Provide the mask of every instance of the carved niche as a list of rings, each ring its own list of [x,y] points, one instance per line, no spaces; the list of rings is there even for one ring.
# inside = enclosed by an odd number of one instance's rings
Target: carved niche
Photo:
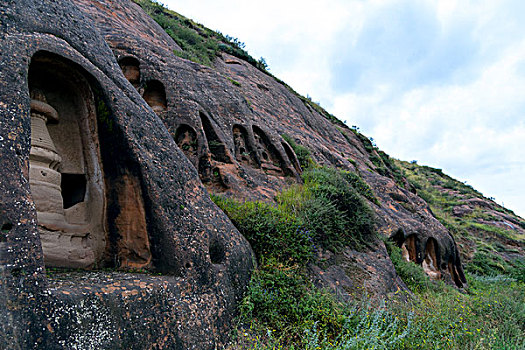
[[[175,140],[178,146],[183,152],[190,161],[196,166],[198,158],[198,147],[197,134],[195,130],[190,126],[186,124],[181,124],[177,129],[175,135]]]
[[[252,166],[256,166],[258,161],[254,158],[255,152],[253,147],[249,141],[247,130],[241,125],[234,125],[232,129],[233,138],[235,151],[235,157],[237,161],[246,165]]]
[[[231,155],[226,146],[219,136],[209,117],[203,111],[199,111],[199,116],[200,118],[205,141],[199,156],[198,165],[198,172],[203,183],[211,183],[214,185],[218,186],[218,189],[224,189],[229,187],[229,181],[227,175],[223,172],[223,168],[233,164]]]
[[[136,58],[132,57],[124,57],[118,62],[126,79],[137,89],[139,88],[140,84],[140,63]]]
[[[212,160],[223,163],[232,163],[229,153],[224,143],[219,137],[208,116],[204,112],[199,112],[200,117],[202,125],[206,138],[209,150],[210,151]]]
[[[31,141],[29,177],[30,187],[37,212],[38,226],[46,265],[60,267],[90,267],[103,257],[106,245],[105,208],[105,192],[98,140],[95,107],[93,94],[86,79],[74,70],[49,57],[35,55],[29,68],[29,84],[31,100]]]
[[[290,145],[287,142],[283,141],[281,143],[291,163],[298,174],[302,174],[302,169],[300,164],[294,151]]]
[[[158,116],[167,110],[167,104],[165,88],[161,82],[157,80],[149,80],[145,85],[144,89],[143,98]]]
[[[283,176],[284,174],[283,167],[284,169],[284,161],[274,145],[273,145],[268,137],[263,130],[258,127],[254,125],[252,129],[253,129],[254,136],[257,150],[261,164],[261,168],[266,172],[272,175],[279,176]]]

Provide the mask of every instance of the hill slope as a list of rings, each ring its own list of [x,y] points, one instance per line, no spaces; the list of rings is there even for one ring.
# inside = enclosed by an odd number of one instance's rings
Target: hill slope
[[[493,275],[502,274],[508,274],[516,265],[523,264],[525,237],[525,221],[510,210],[502,207],[490,199],[485,197],[473,188],[448,176],[438,169],[406,162],[398,161],[396,163],[403,171],[405,177],[417,190],[418,195],[427,201],[435,216],[453,233],[468,271],[473,273]]]
[[[242,44],[148,1],[114,0],[15,1],[0,2],[0,113],[0,229],[0,348],[130,348],[217,349],[230,344],[238,348],[464,348],[504,346],[518,348],[523,344],[524,302],[523,269],[517,259],[522,253],[522,220],[489,202],[436,171],[394,161],[355,129],[350,128],[267,72],[263,60],[254,60],[242,49]],[[499,276],[483,277],[464,273],[464,260],[468,271]]]

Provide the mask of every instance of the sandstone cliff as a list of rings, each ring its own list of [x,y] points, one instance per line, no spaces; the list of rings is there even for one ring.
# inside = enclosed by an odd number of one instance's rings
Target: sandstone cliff
[[[461,255],[450,231],[439,222],[413,185],[404,178],[394,161],[371,145],[368,139],[341,123],[291,89],[227,47],[217,51],[209,66],[192,62],[176,42],[132,0],[67,0],[49,1],[9,0],[0,4],[1,23],[0,42],[0,152],[1,166],[0,235],[0,338],[5,339],[4,348],[140,348],[213,349],[222,345],[254,264],[251,246],[209,197],[209,192],[236,199],[270,201],[285,187],[301,182],[302,168],[291,142],[308,148],[315,163],[356,173],[370,186],[377,200],[366,199],[376,215],[377,231],[383,236],[395,240],[409,259],[424,266],[430,275],[461,288],[465,283]],[[309,267],[313,281],[347,298],[364,285],[366,292],[388,296],[406,287],[397,275],[382,240],[377,239],[365,249],[346,248],[337,252],[321,248]],[[77,268],[88,269],[65,273],[51,268]],[[519,226],[522,220],[513,216],[512,223]],[[483,206],[470,201],[465,206]]]

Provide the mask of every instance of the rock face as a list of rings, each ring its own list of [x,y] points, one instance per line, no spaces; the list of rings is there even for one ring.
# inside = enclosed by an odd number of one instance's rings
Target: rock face
[[[8,1],[1,4],[0,65],[0,129],[1,189],[0,212],[1,226],[0,249],[0,330],[1,348],[138,348],[213,349],[224,341],[226,330],[252,270],[252,249],[226,217],[210,200],[194,168],[154,112],[163,113],[162,96],[153,83],[145,93],[154,106],[153,111],[125,77],[112,51],[82,6],[103,6],[98,2],[88,3],[70,2]],[[45,277],[45,267],[145,268],[164,276],[115,273],[109,278],[101,271],[91,277],[71,275],[67,284],[54,276]],[[142,14],[146,25],[156,29],[157,25]],[[140,9],[127,1],[114,4],[132,6],[132,12]],[[132,81],[135,73],[131,67],[127,75]],[[166,46],[176,48],[173,42],[166,40]]]
[[[390,171],[378,171],[386,166],[375,150],[368,148],[359,135],[340,125],[334,124],[279,82],[245,62],[226,53],[216,59],[214,69],[177,57],[180,47],[134,3],[128,0],[58,0],[53,2],[9,0],[0,4],[1,23],[0,44],[0,177],[0,267],[0,338],[5,348],[132,348],[215,349],[224,343],[229,323],[253,268],[251,247],[210,199],[206,191],[252,200],[269,200],[285,186],[300,181],[301,169],[293,150],[283,138],[284,133],[311,150],[316,163],[360,173],[380,200],[369,205],[376,211],[379,231],[399,243],[408,259],[423,265],[429,275],[450,281],[461,287],[465,281],[454,238],[433,216],[426,203],[405,184],[398,185]],[[310,268],[315,281],[348,298],[363,285],[368,292],[387,294],[404,288],[381,242],[367,252],[345,251],[340,253],[322,252]],[[98,272],[45,275],[44,267],[114,268],[114,273]],[[163,275],[119,273],[119,269],[139,269]]]

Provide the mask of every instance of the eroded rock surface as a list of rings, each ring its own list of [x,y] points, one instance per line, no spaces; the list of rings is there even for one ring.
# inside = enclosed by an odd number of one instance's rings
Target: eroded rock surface
[[[138,348],[161,347],[179,349],[212,349],[220,346],[253,267],[251,248],[226,217],[210,200],[199,179],[198,174],[155,113],[162,113],[162,96],[155,90],[150,95],[154,111],[127,80],[113,53],[81,2],[61,1],[54,2],[10,1],[0,3],[1,22],[0,47],[0,129],[1,189],[0,210],[1,225],[0,254],[0,336],[3,348],[72,348],[72,338],[85,337],[82,348],[116,348],[119,342],[108,343],[108,339],[118,339],[124,344],[130,344],[143,330],[128,328],[131,323],[149,328],[159,319],[165,324],[137,343]],[[107,268],[140,268],[166,277],[148,276],[152,288],[136,287],[145,303],[133,298],[137,294],[111,296],[111,288],[124,274],[118,273],[106,280],[87,283],[92,292],[83,287],[82,277],[72,277],[70,285],[50,283],[45,276],[44,265],[62,267]],[[120,321],[96,336],[100,338],[110,330],[105,343],[89,343],[90,332],[79,332],[68,307],[76,308],[86,327],[96,329],[106,317]],[[125,23],[131,25],[137,12],[141,14],[133,26],[142,25],[151,32],[159,28],[131,2],[120,1],[109,4],[128,11]],[[165,33],[156,38],[172,49],[178,48]],[[92,1],[89,6],[107,6],[104,2]],[[220,260],[216,259],[217,246],[223,253]],[[137,77],[132,68],[127,77]]]
[[[241,199],[271,201],[284,187],[300,182],[301,169],[293,150],[283,137],[284,133],[310,149],[316,163],[356,172],[370,185],[379,202],[368,202],[376,214],[379,233],[396,241],[406,258],[422,265],[430,276],[462,286],[465,282],[459,254],[453,237],[435,218],[424,200],[418,197],[408,183],[399,181],[377,153],[350,129],[332,122],[278,81],[236,57],[224,53],[209,68],[178,57],[179,46],[131,0],[59,0],[52,2],[20,0],[1,3],[0,65],[0,157],[2,161],[0,189],[0,267],[0,338],[9,340],[7,348],[68,348],[74,345],[98,348],[133,348],[213,349],[221,346],[253,266],[251,250],[248,243],[209,198],[206,190]],[[340,252],[320,251],[310,268],[315,283],[333,288],[343,298],[350,298],[362,292],[389,295],[406,288],[398,276],[381,241],[361,253],[348,248]],[[151,275],[86,273],[45,276],[44,266],[126,269],[142,269]],[[470,208],[481,203],[465,203]]]
[[[213,69],[180,58],[172,52],[169,41],[152,45],[153,37],[162,38],[162,28],[146,33],[133,30],[129,33],[112,32],[111,27],[118,27],[132,7],[121,6],[122,1],[110,0],[103,1],[104,6],[95,5],[92,1],[82,0],[80,4],[90,15],[112,49],[117,59],[138,62],[140,81],[131,81],[143,96],[151,81],[162,87],[160,95],[165,97],[166,111],[150,103],[182,150],[195,167],[202,181],[210,192],[222,194],[240,199],[271,200],[283,187],[297,182],[300,174],[296,156],[281,136],[285,134],[310,149],[317,163],[359,173],[372,188],[379,200],[379,205],[369,202],[378,216],[378,228],[382,234],[396,240],[401,247],[412,239],[413,254],[407,258],[425,266],[431,277],[444,279],[461,287],[465,282],[459,254],[453,237],[435,218],[424,201],[416,195],[408,183],[398,184],[389,168],[384,164],[376,150],[370,149],[356,133],[341,125],[335,125],[279,82],[241,59],[224,53],[216,60]],[[397,286],[389,276],[396,276],[392,266],[385,265],[388,273],[371,274],[369,283],[389,285],[388,292],[396,292]],[[341,255],[336,261],[345,261],[345,256]],[[387,254],[381,248],[379,254]]]

